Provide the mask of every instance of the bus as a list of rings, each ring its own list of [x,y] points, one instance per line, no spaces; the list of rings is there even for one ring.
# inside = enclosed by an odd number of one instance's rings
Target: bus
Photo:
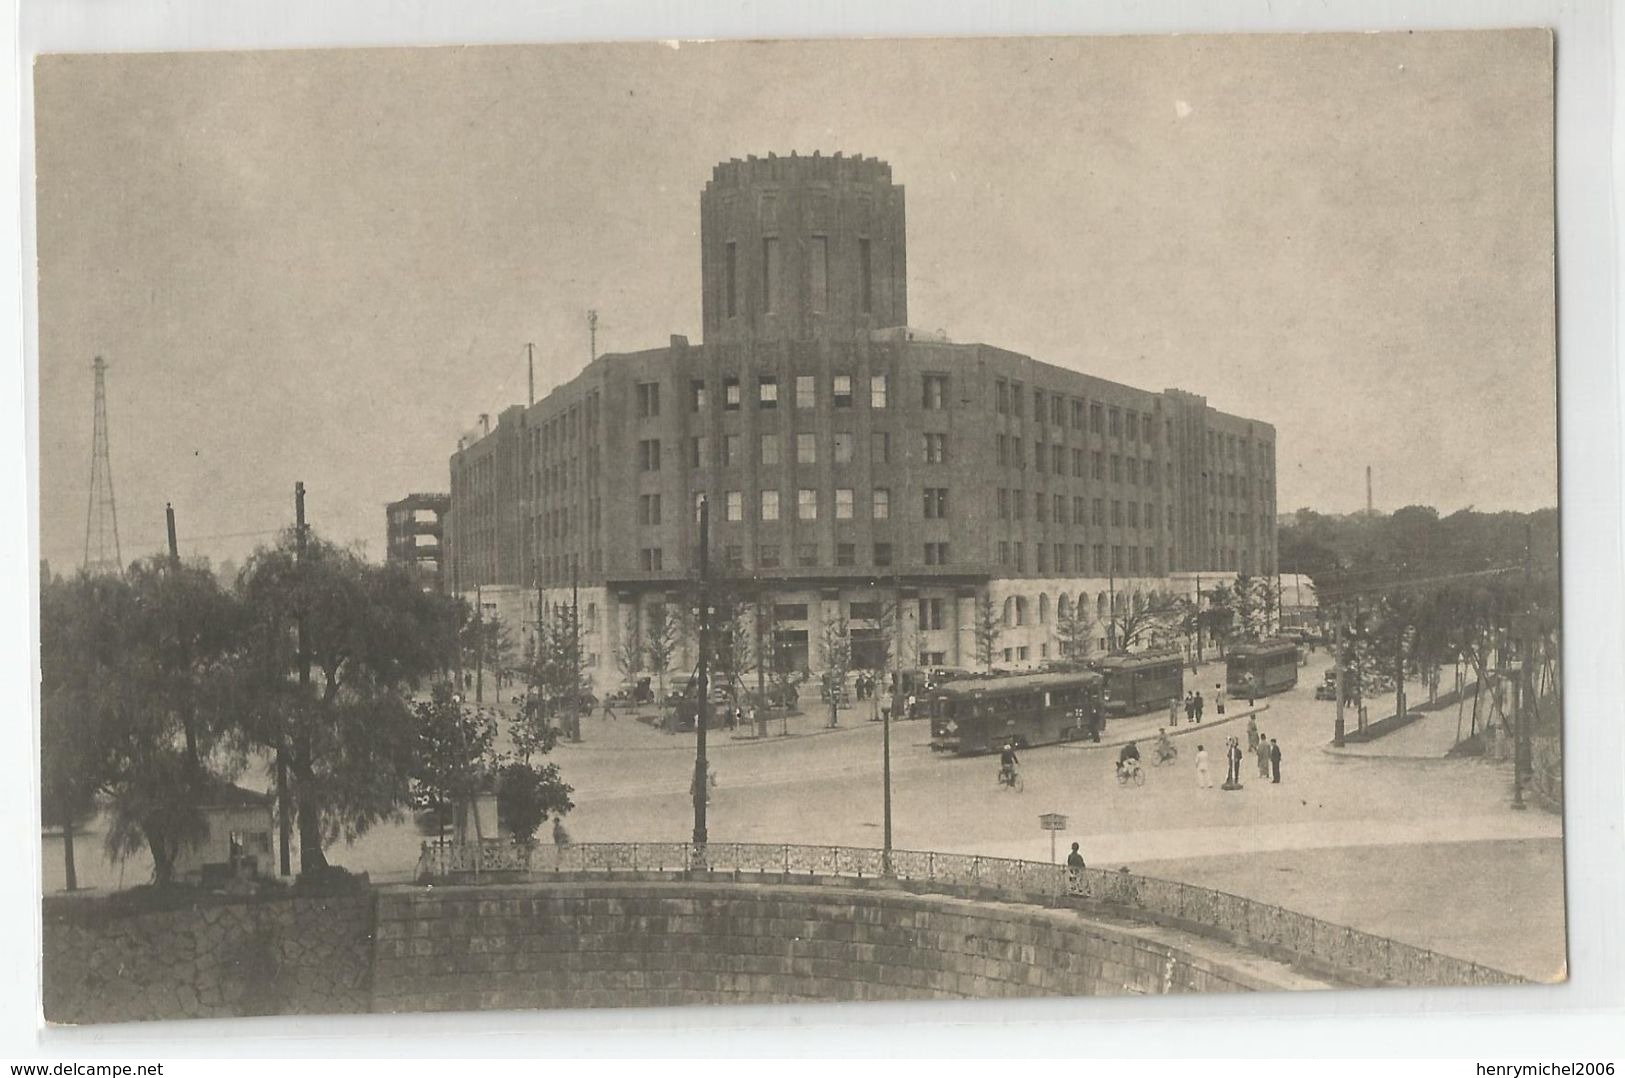
[[[967,755],[998,752],[1008,740],[1019,748],[1082,739],[1099,741],[1104,725],[1102,705],[1103,677],[1093,672],[1047,673],[957,679],[935,688],[924,701],[931,724],[931,747],[936,751]]]
[[[1114,655],[1100,661],[1096,666],[1104,678],[1104,707],[1107,715],[1117,717],[1142,713],[1166,707],[1170,700],[1180,699],[1184,692],[1184,659],[1177,649],[1143,653]]]
[[[1267,695],[1288,690],[1298,683],[1298,646],[1294,641],[1282,638],[1272,638],[1253,643],[1237,645],[1230,649],[1227,658],[1227,693],[1232,697],[1247,697]]]

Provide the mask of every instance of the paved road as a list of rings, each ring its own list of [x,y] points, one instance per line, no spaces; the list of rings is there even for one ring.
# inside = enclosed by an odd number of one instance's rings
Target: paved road
[[[1243,764],[1243,790],[1198,789],[1192,759],[1196,743],[1207,746],[1216,783],[1223,780],[1223,739],[1246,734],[1244,720],[1192,730],[1180,726],[1180,760],[1164,768],[1150,767],[1145,787],[1120,788],[1112,775],[1117,750],[1109,746],[1039,748],[1022,753],[1025,792],[999,789],[994,757],[946,758],[931,752],[924,720],[893,723],[894,840],[897,847],[1042,859],[1049,857],[1049,837],[1036,826],[1039,813],[1062,812],[1071,818],[1065,841],[1079,841],[1090,863],[1171,875],[1179,863],[1233,861],[1225,889],[1253,893],[1248,880],[1266,880],[1259,854],[1314,850],[1441,849],[1468,843],[1488,844],[1451,876],[1452,858],[1439,858],[1441,869],[1464,894],[1495,868],[1493,850],[1512,841],[1561,839],[1561,819],[1538,810],[1512,812],[1507,772],[1472,759],[1362,757],[1328,752],[1334,705],[1311,698],[1323,665],[1304,668],[1299,688],[1264,700],[1258,723],[1283,749],[1283,783],[1260,782],[1250,761]],[[862,707],[842,714],[842,729],[824,733],[821,715],[791,719],[793,736],[754,741],[713,731],[710,748],[719,780],[708,815],[712,840],[881,845],[881,730]],[[619,720],[589,719],[583,745],[561,745],[553,755],[578,793],[567,827],[577,841],[684,841],[692,835],[693,734],[667,735],[623,715]],[[402,878],[414,865],[420,836],[405,822],[376,829],[352,847],[329,851],[333,862],[371,871],[376,879]],[[1545,936],[1562,923],[1562,874],[1542,873],[1518,883],[1520,916],[1539,918]],[[1337,892],[1381,901],[1404,883],[1379,874],[1355,872],[1339,882]],[[117,886],[119,869],[100,861],[95,837],[80,843],[81,877],[92,886]],[[1153,733],[1161,715],[1111,722],[1105,742],[1119,741],[1123,731]],[[61,887],[59,844],[49,839],[43,855],[47,888]],[[126,884],[144,879],[148,868],[133,861],[122,870]],[[1210,664],[1191,683],[1210,686],[1218,670]]]

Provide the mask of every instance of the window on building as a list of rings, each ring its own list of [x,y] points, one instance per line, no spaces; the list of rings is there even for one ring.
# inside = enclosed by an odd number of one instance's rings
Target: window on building
[[[948,544],[944,542],[924,543],[924,564],[932,566],[939,566],[948,564]]]
[[[1081,449],[1072,449],[1072,475],[1077,478],[1083,478],[1085,475],[1085,452]]]
[[[1121,527],[1123,523],[1123,502],[1114,499],[1111,503],[1111,524],[1115,527]]]
[[[808,254],[811,280],[811,309],[815,312],[824,312],[828,310],[828,242],[827,237],[820,235],[811,236]]]
[[[812,409],[816,407],[816,378],[812,375],[797,375],[795,381],[795,406],[799,409]]]
[[[817,493],[815,489],[801,488],[798,492],[797,500],[798,510],[798,519],[806,521],[817,520]]]
[[[778,521],[780,517],[780,491],[767,489],[760,492],[760,510],[759,519],[764,522]]]
[[[1086,524],[1087,520],[1085,508],[1085,499],[1080,496],[1074,496],[1072,500],[1072,523],[1080,526]]]
[[[870,239],[859,237],[858,246],[861,310],[863,314],[871,313],[873,309],[873,283]]]
[[[1043,424],[1046,419],[1046,398],[1044,392],[1040,389],[1033,389],[1033,418],[1038,424]]]
[[[1114,453],[1110,459],[1110,469],[1111,481],[1115,484],[1122,483],[1122,458]]]
[[[743,464],[742,451],[742,436],[737,434],[728,434],[723,436],[722,443],[722,467],[729,467],[739,466]]]
[[[1054,495],[1052,499],[1053,505],[1053,519],[1055,523],[1063,524],[1067,522],[1066,515],[1066,505],[1065,498],[1061,495]]]
[[[707,454],[707,439],[703,436],[697,436],[689,438],[689,464],[691,468],[700,468],[705,466]]]
[[[854,566],[856,562],[855,543],[836,543],[836,565],[843,567]]]
[[[947,456],[946,450],[947,438],[946,433],[924,433],[923,438],[923,444],[924,462],[928,464],[942,464],[946,462]]]
[[[780,548],[778,544],[762,544],[757,547],[757,563],[760,568],[767,569],[775,569],[781,566]]]
[[[759,438],[759,462],[763,465],[778,465],[780,461],[780,440],[778,434],[762,434]]]
[[[890,460],[890,437],[888,432],[871,432],[871,464],[887,464]]]
[[[835,515],[837,520],[848,520],[853,519],[854,491],[850,488],[836,488],[835,493]]]
[[[725,283],[726,313],[729,318],[737,315],[737,243],[729,241],[725,247]]]
[[[875,409],[884,409],[888,407],[888,376],[884,374],[875,374],[870,376],[870,408]]]
[[[1128,410],[1125,415],[1126,430],[1127,436],[1130,440],[1137,440],[1139,433],[1139,417],[1137,412],[1133,410]]]
[[[1034,518],[1037,523],[1047,523],[1048,519],[1048,513],[1047,500],[1045,496],[1042,492],[1035,492],[1034,497]]]
[[[998,378],[995,382],[995,406],[997,414],[1009,414],[1009,387],[1007,381]]]
[[[1092,500],[1092,522],[1095,527],[1104,527],[1106,523],[1104,507],[1104,500],[1100,498],[1096,498]]]
[[[662,553],[660,548],[643,548],[640,552],[640,565],[642,570],[646,572],[657,572],[662,571]]]
[[[849,374],[838,374],[833,376],[832,383],[832,403],[834,408],[851,408],[854,402],[852,378]]]
[[[1020,541],[1015,541],[1014,547],[1015,568],[1017,572],[1025,572],[1025,549],[1024,542]]]
[[[1054,565],[1056,573],[1064,573],[1068,571],[1066,556],[1066,548],[1064,544],[1056,543],[1053,548]]]
[[[726,377],[724,381],[724,410],[733,411],[739,410],[741,403],[741,391],[738,379],[733,377]]]
[[[660,441],[656,439],[648,439],[639,441],[639,459],[640,471],[648,472],[660,470]]]
[[[1010,516],[1010,507],[1009,490],[1000,487],[996,492],[997,514],[999,519],[1009,520]]]
[[[1053,395],[1050,402],[1051,412],[1051,422],[1055,427],[1060,428],[1064,426],[1064,400],[1058,395]]]
[[[1074,399],[1070,401],[1071,413],[1071,428],[1078,430],[1084,430],[1086,426],[1086,412],[1085,401],[1078,399]]]
[[[918,602],[918,624],[920,629],[924,631],[940,631],[946,627],[945,608],[944,600],[940,598],[920,598]]]
[[[923,490],[924,515],[925,519],[946,519],[948,510],[948,488],[938,488],[928,487]]]
[[[889,519],[890,491],[886,488],[874,488],[872,492],[872,519],[877,520]]]
[[[998,544],[998,557],[1000,566],[1009,566],[1011,562],[1010,553],[1010,545],[1008,541],[1000,541]]]
[[[737,571],[743,569],[743,546],[730,544],[724,548],[724,564],[728,569]]]
[[[1130,501],[1127,505],[1127,522],[1129,527],[1136,528],[1139,526],[1139,503]]]
[[[780,265],[779,242],[777,237],[764,237],[762,241],[762,295],[764,312],[771,313],[777,309],[779,303]]]
[[[1104,454],[1100,451],[1093,451],[1091,454],[1091,477],[1096,481],[1103,481],[1105,477],[1104,472]]]
[[[1112,408],[1108,410],[1108,422],[1110,435],[1117,437],[1122,436],[1122,418],[1121,411],[1117,408]]]
[[[778,380],[776,375],[760,375],[758,381],[759,408],[768,409],[776,409],[778,401]]]
[[[636,387],[636,395],[638,415],[640,419],[646,419],[658,417],[660,413],[659,402],[659,383],[638,383]]]
[[[1137,458],[1130,457],[1126,459],[1127,478],[1130,485],[1139,485],[1139,462]]]
[[[1022,489],[1017,489],[1012,492],[1011,500],[1014,519],[1019,521],[1025,519],[1025,493]]]
[[[1009,457],[1007,436],[1001,433],[996,435],[996,456],[997,464],[1001,467],[1007,467]]]
[[[922,378],[922,406],[925,410],[932,411],[943,410],[946,406],[946,402],[948,391],[948,377],[944,374],[924,374]]]
[[[875,566],[882,567],[890,566],[892,562],[892,544],[888,542],[876,542],[873,546],[873,562]]]
[[[1044,573],[1048,571],[1048,547],[1042,543],[1035,543],[1035,568],[1037,572]],[[1040,609],[1042,622],[1043,607],[1041,604]]]
[[[1123,548],[1117,545],[1113,545],[1111,549],[1111,571],[1115,573],[1121,573],[1124,571]]]
[[[743,491],[726,491],[725,496],[725,506],[726,520],[730,522],[739,522],[743,520]]]
[[[691,412],[700,412],[704,410],[707,402],[706,383],[702,380],[696,380],[691,383]]]
[[[639,525],[659,525],[661,521],[660,501],[662,497],[658,494],[645,494],[639,496]]]
[[[1129,572],[1136,573],[1140,572],[1140,552],[1138,547],[1129,547],[1127,550],[1129,565]]]
[[[1152,417],[1148,415],[1142,417],[1142,440],[1149,445],[1154,442],[1154,427]]]
[[[1043,443],[1039,441],[1034,441],[1034,463],[1035,471],[1042,474],[1046,471],[1046,460],[1045,447]]]
[[[1090,432],[1096,434],[1103,434],[1104,420],[1104,410],[1102,405],[1098,403],[1092,403],[1089,408],[1090,422]]]
[[[807,604],[776,604],[772,611],[774,620],[778,622],[802,622],[807,621],[809,612]]]
[[[816,435],[812,433],[798,433],[796,437],[797,463],[804,465],[815,464],[817,459],[816,444]]]

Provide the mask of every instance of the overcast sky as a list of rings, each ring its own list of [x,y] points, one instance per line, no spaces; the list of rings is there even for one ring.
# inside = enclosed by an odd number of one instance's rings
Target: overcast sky
[[[1551,51],[1545,32],[1451,34],[551,47],[50,57],[36,68],[41,321],[39,398],[41,553],[64,571],[82,554],[91,438],[92,356],[107,357],[112,459],[126,559],[162,547],[164,501],[175,502],[184,551],[237,560],[291,519],[294,480],[307,483],[310,520],[324,534],[383,555],[383,504],[410,491],[448,489],[447,459],[460,432],[526,395],[525,342],[537,345],[538,393],[570,377],[588,357],[585,309],[599,309],[601,351],[659,347],[675,332],[700,341],[698,196],[715,162],[732,156],[843,151],[886,158],[907,194],[911,322],[1149,389],[1187,388],[1221,409],[1273,422],[1279,433],[1279,507],[1341,512],[1364,506],[1364,466],[1374,467],[1377,505],[1528,509],[1556,504]]]

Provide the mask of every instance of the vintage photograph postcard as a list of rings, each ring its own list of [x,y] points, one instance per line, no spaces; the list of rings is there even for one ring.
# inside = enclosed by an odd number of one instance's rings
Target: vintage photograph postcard
[[[746,42],[40,56],[33,65],[38,277],[39,759],[45,1017],[61,1025],[254,1015],[1278,991],[1562,982],[1566,975],[1554,248],[1554,43],[1548,30],[1298,35]]]

